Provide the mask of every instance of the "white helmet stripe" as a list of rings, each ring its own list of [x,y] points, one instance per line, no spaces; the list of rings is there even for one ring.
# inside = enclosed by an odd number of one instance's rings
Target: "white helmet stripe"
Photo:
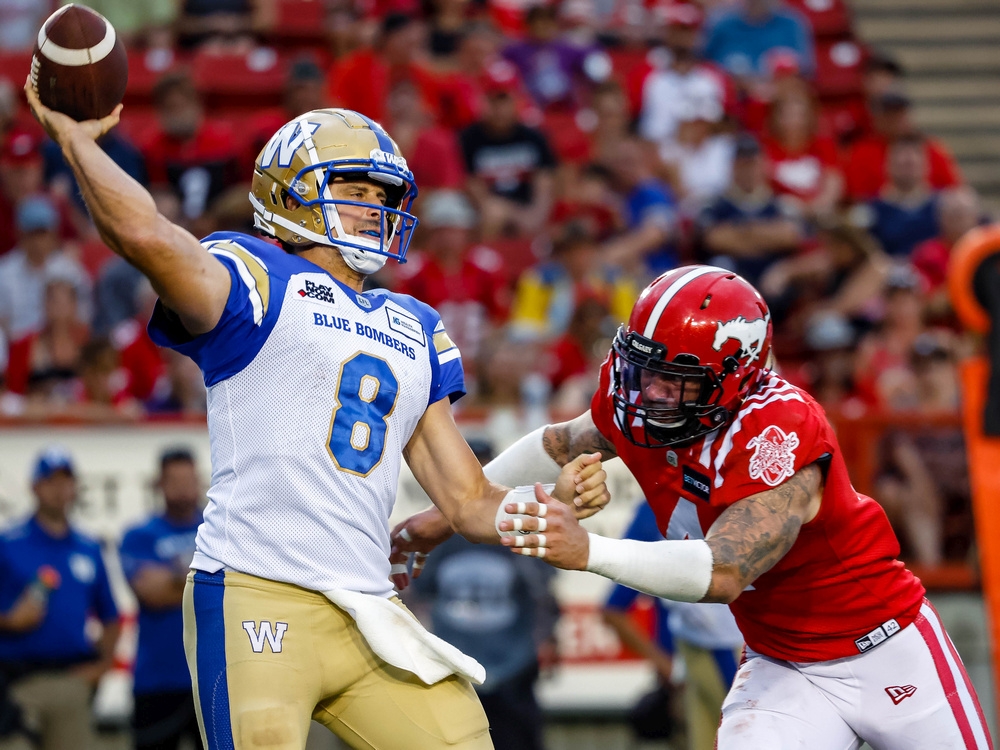
[[[661,316],[666,306],[679,291],[691,281],[703,275],[714,272],[730,273],[724,269],[713,266],[700,266],[686,273],[671,284],[661,296],[657,302],[647,322],[642,335],[647,338],[652,338]]]

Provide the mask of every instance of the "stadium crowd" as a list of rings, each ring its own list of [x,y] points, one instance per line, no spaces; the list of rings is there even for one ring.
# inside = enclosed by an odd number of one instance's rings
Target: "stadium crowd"
[[[121,127],[104,138],[102,148],[153,192],[161,212],[199,236],[221,229],[253,230],[246,167],[282,122],[324,105],[356,109],[382,122],[400,145],[420,185],[418,236],[405,265],[389,264],[372,282],[414,295],[438,309],[463,355],[471,394],[456,406],[469,412],[530,402],[568,413],[586,409],[611,338],[641,289],[654,276],[681,263],[708,263],[736,270],[763,292],[773,312],[779,365],[786,376],[811,390],[833,413],[949,412],[959,407],[955,363],[963,346],[943,288],[950,248],[965,231],[984,220],[982,207],[944,146],[915,128],[901,65],[854,39],[848,7],[840,0],[703,0],[565,0],[541,4],[495,0],[172,0],[138,3],[92,0],[126,39],[130,53],[130,85]],[[66,417],[115,422],[204,412],[204,390],[198,369],[183,355],[154,346],[145,329],[155,294],[140,274],[101,245],[59,151],[30,119],[19,90],[38,27],[58,2],[0,2],[0,299],[0,416],[18,419]],[[892,432],[882,443],[877,492],[896,519],[909,557],[930,565],[968,553],[968,543],[948,546],[943,523],[948,505],[969,492],[963,479],[946,486],[932,478],[964,475],[960,431]],[[936,472],[927,457],[960,471]]]

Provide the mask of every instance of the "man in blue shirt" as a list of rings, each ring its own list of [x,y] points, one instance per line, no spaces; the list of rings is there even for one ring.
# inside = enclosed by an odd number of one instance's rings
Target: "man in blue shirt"
[[[784,6],[780,0],[744,0],[742,6],[719,16],[709,30],[705,51],[706,58],[720,65],[739,79],[771,78],[770,53],[789,50],[795,54],[801,71],[809,77],[813,74],[815,66],[811,30],[807,22],[796,12]]]
[[[36,735],[40,744],[31,746],[23,736],[0,739],[2,750],[37,747],[43,750],[86,750],[92,743],[90,702],[96,682],[110,668],[119,633],[118,615],[98,543],[71,528],[67,515],[77,495],[76,473],[70,456],[63,449],[52,447],[38,457],[31,480],[36,503],[35,513],[27,520],[0,533],[0,674],[9,687],[10,699],[21,709],[23,729]],[[93,617],[103,624],[103,633],[96,644],[88,637],[86,624]]]
[[[602,246],[602,259],[608,266],[623,266],[628,272],[638,275],[656,276],[675,267],[678,262],[677,251],[672,241],[677,223],[676,201],[668,186],[659,180],[653,172],[648,148],[635,139],[622,141],[616,148],[613,171],[618,191],[624,206],[626,229]]]
[[[137,750],[176,750],[182,738],[188,736],[199,750],[202,746],[195,710],[191,679],[186,663],[183,640],[182,598],[186,577],[195,548],[195,536],[202,519],[200,504],[202,493],[193,454],[187,448],[166,451],[161,455],[158,486],[163,495],[165,510],[125,534],[121,548],[121,558],[124,572],[139,601],[139,631],[134,680],[134,745]]]

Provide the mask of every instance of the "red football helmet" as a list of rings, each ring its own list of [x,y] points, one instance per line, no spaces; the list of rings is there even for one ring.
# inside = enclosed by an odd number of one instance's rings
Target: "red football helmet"
[[[627,325],[620,327],[613,345],[613,397],[617,422],[628,440],[643,447],[661,447],[686,443],[729,422],[769,368],[772,333],[771,317],[764,299],[747,281],[730,271],[710,266],[686,266],[664,273],[643,290],[634,307]]]

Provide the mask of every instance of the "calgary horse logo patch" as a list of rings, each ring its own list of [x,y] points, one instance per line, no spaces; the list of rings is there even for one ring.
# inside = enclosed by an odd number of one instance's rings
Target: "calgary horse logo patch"
[[[794,451],[799,445],[799,438],[794,431],[786,435],[782,429],[775,425],[770,425],[747,443],[747,448],[755,449],[749,461],[749,475],[752,480],[760,479],[770,486],[776,486],[794,474],[795,455]]]
[[[742,315],[726,322],[719,322],[712,347],[719,352],[728,340],[733,339],[739,342],[741,351],[746,364],[750,364],[759,358],[767,333],[769,322],[769,315],[764,317],[748,321]]]

